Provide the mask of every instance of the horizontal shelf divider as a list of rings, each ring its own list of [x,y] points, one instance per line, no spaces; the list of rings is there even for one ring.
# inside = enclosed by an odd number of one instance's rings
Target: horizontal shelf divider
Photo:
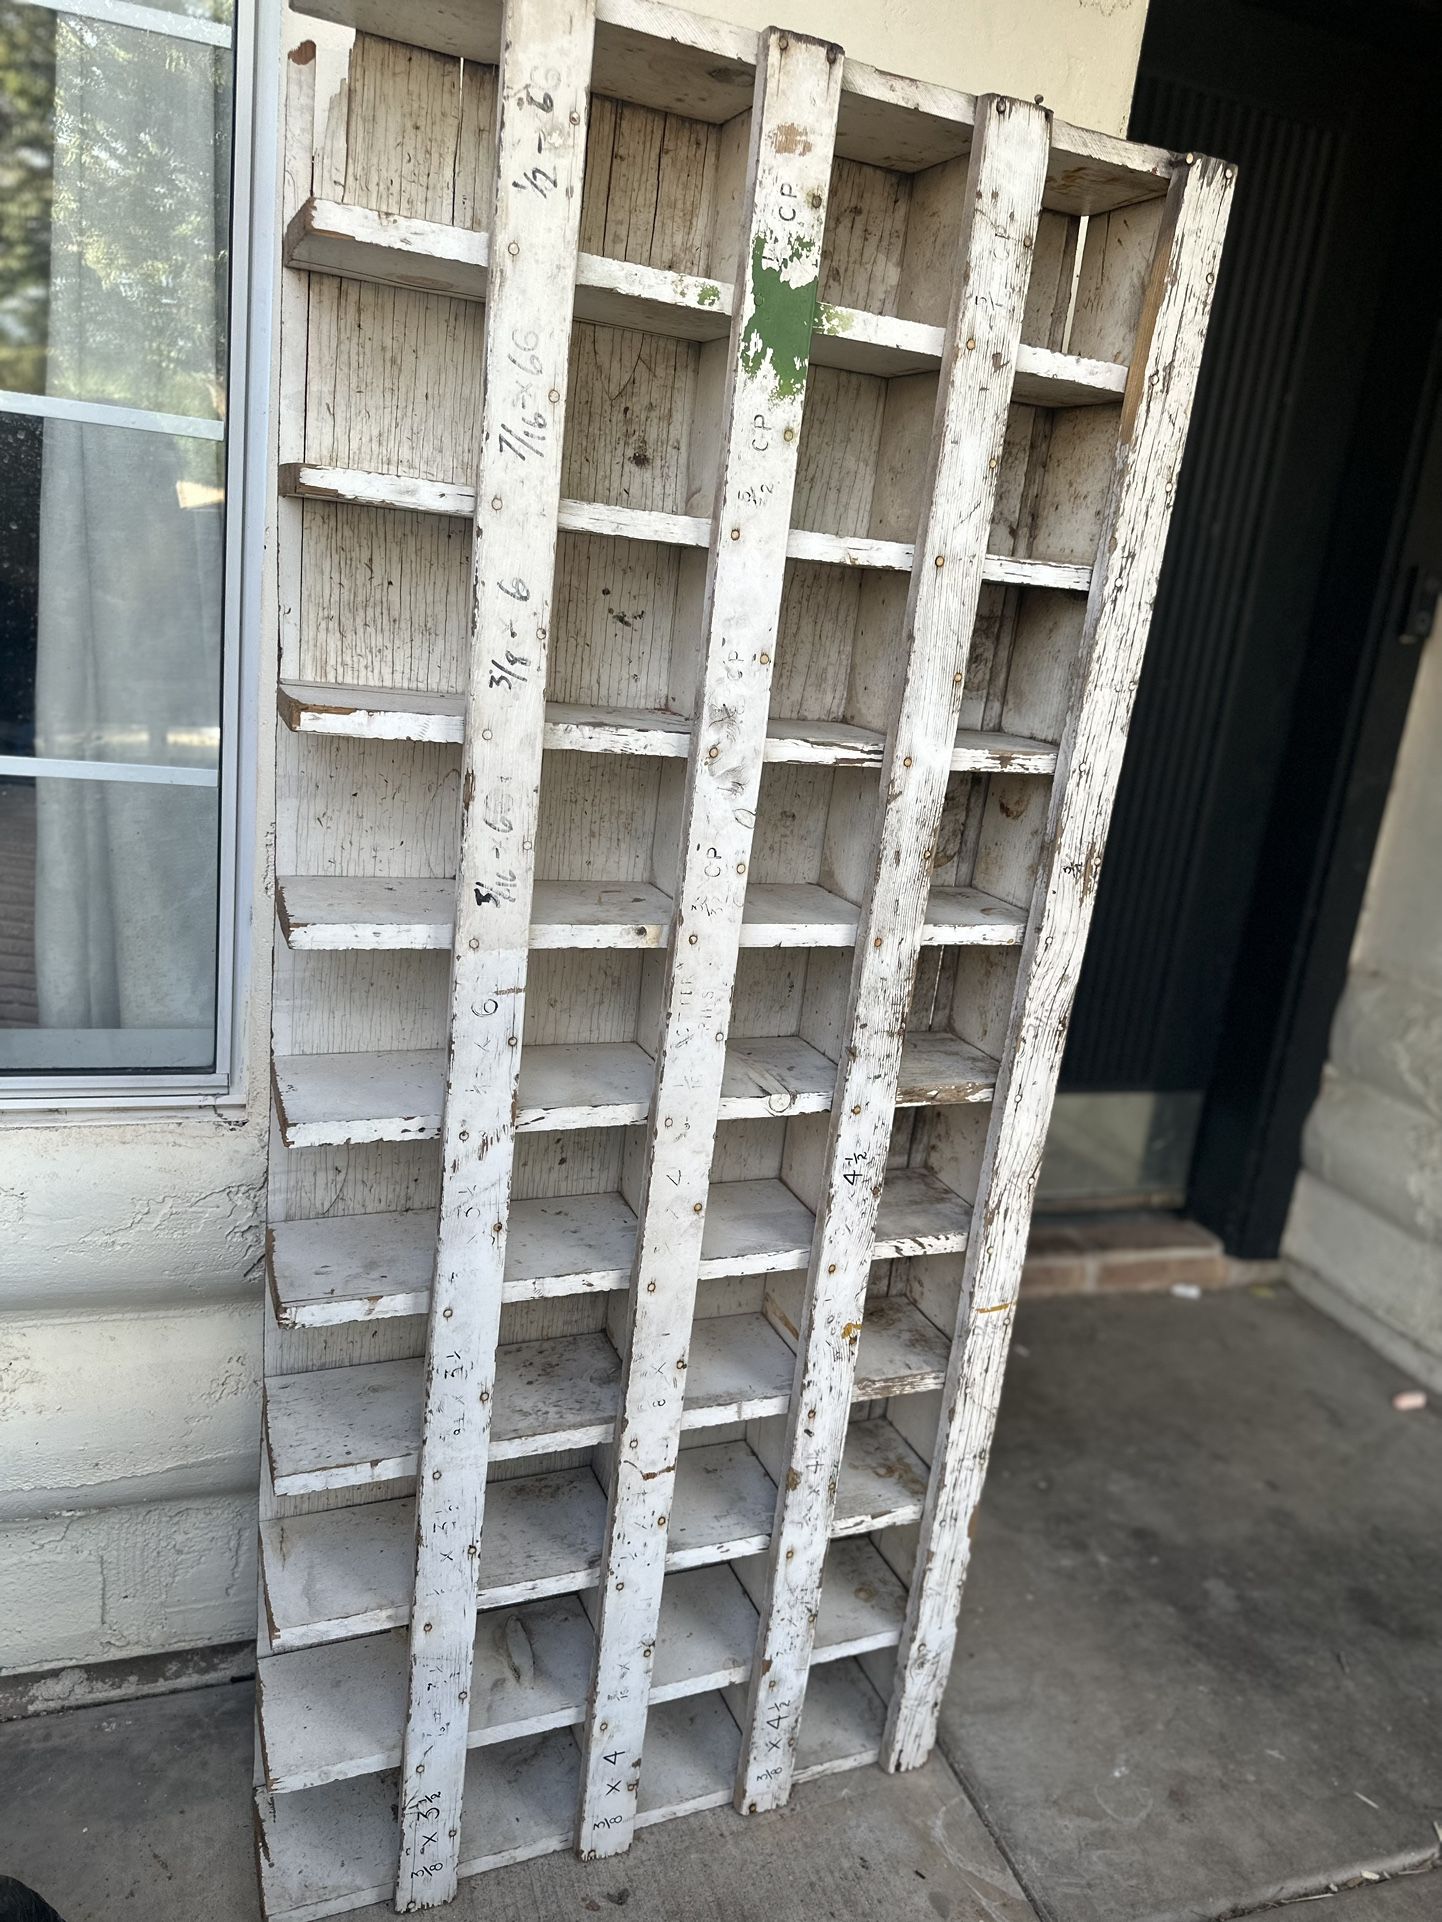
[[[453,940],[455,882],[451,879],[373,876],[280,877],[276,890],[277,917],[292,951],[389,950],[449,950]],[[601,885],[586,882],[537,881],[534,888],[530,946],[537,950],[652,949],[669,944],[672,898],[648,883]],[[854,944],[858,921],[857,905],[817,885],[753,883],[747,890],[740,941],[742,948],[848,947]],[[1026,911],[971,888],[938,887],[932,891],[922,938],[925,945],[1016,946],[1024,939]]]
[[[263,1401],[263,1432],[273,1488],[281,1498],[414,1479],[421,1437],[425,1361],[417,1356],[268,1376]],[[612,1440],[619,1404],[620,1360],[605,1333],[589,1332],[500,1345],[490,1431],[489,1460],[503,1463],[591,1447]],[[685,1431],[785,1414],[795,1373],[794,1348],[805,1282],[795,1275],[769,1292],[765,1312],[698,1317],[692,1329],[682,1427]],[[938,1388],[945,1378],[947,1343],[916,1307],[904,1299],[883,1297],[868,1305],[859,1340],[857,1400],[869,1400]]]
[[[258,1669],[258,1719],[267,1787],[277,1793],[292,1793],[398,1766],[406,1700],[406,1639],[403,1630],[264,1657]],[[480,1748],[582,1723],[594,1650],[588,1590],[485,1613],[478,1618],[470,1699],[469,1747]],[[766,1558],[758,1557],[672,1573],[666,1577],[651,1694],[652,1706],[743,1682],[753,1661]],[[827,1559],[813,1659],[826,1664],[896,1645],[907,1599],[904,1587],[872,1544],[858,1536],[834,1543]]]
[[[298,463],[281,463],[278,484],[284,496],[342,504],[417,512],[471,520],[475,509],[475,491],[459,483]],[[709,547],[712,532],[710,519],[590,502],[561,500],[557,523],[562,531],[699,549]],[[789,559],[910,573],[914,560],[912,543],[792,529],[787,539]],[[983,564],[983,579],[996,583],[1085,593],[1090,586],[1091,565],[989,554]]]
[[[278,686],[278,709],[283,723],[293,731],[352,739],[405,740],[458,745],[462,738],[462,696],[389,688],[368,688],[289,681]],[[667,711],[593,708],[548,702],[543,742],[548,750],[684,759],[690,750],[690,719]],[[886,741],[880,733],[843,722],[772,717],[762,758],[773,763],[881,767]],[[951,764],[954,771],[1050,775],[1056,769],[1056,745],[992,730],[959,730]]]
[[[445,1069],[444,1051],[440,1048],[276,1056],[272,1065],[273,1099],[286,1147],[332,1146],[362,1142],[435,1139],[439,1133]],[[528,1044],[522,1049],[516,1129],[529,1132],[635,1125],[645,1119],[652,1099],[655,1061],[638,1043]],[[797,1035],[732,1039],[727,1047],[719,1114],[720,1119],[758,1119],[829,1111],[836,1085],[837,1065]],[[991,1099],[998,1066],[994,1059],[951,1034],[927,1031],[910,1035],[903,1053],[897,1106],[949,1105]]]
[[[490,236],[482,232],[313,197],[294,215],[284,243],[286,263],[294,268],[470,300],[487,298]],[[582,253],[577,258],[574,313],[577,319],[703,342],[728,334],[735,291],[729,282],[668,271],[614,258]],[[811,363],[885,378],[938,370],[945,342],[942,326],[822,302],[811,347]],[[1023,344],[1018,352],[1012,396],[1020,403],[1047,406],[1091,405],[1118,401],[1126,385],[1127,367]]]
[[[260,1533],[262,1586],[271,1646],[276,1653],[359,1637],[402,1626],[410,1619],[414,1572],[414,1501],[408,1496],[264,1521]],[[606,1502],[601,1484],[589,1467],[524,1476],[490,1484],[479,1555],[478,1606],[483,1611],[580,1591],[597,1583]],[[668,1535],[667,1571],[705,1566],[763,1553],[769,1545],[775,1505],[775,1482],[746,1442],[696,1444],[681,1451]],[[838,1488],[833,1535],[841,1539],[911,1522],[920,1517],[926,1482],[926,1467],[888,1421],[877,1419],[855,1423],[847,1443]]]
[[[436,1214],[420,1210],[291,1221],[272,1225],[266,1254],[276,1319],[284,1327],[315,1327],[428,1312],[436,1241]],[[630,1281],[636,1226],[634,1212],[617,1192],[512,1201],[502,1299],[510,1302],[626,1287]],[[700,1273],[702,1280],[803,1269],[808,1261],[813,1225],[812,1212],[779,1180],[755,1179],[712,1184],[707,1208]],[[963,1252],[971,1220],[966,1202],[928,1171],[902,1169],[889,1174],[878,1214],[873,1256],[877,1260]]]

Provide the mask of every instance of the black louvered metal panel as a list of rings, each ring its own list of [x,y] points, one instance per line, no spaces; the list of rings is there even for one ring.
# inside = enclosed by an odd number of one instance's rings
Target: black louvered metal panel
[[[1216,1024],[1177,1001],[1176,977],[1183,962],[1195,973],[1196,957],[1181,947],[1202,937],[1187,907],[1204,824],[1213,816],[1221,770],[1216,748],[1252,623],[1259,571],[1267,562],[1262,532],[1287,510],[1277,499],[1278,453],[1292,405],[1293,373],[1317,291],[1335,164],[1334,130],[1168,79],[1142,76],[1130,122],[1133,138],[1219,154],[1240,163],[1239,186],[1179,497],[1065,1065],[1065,1085],[1077,1089],[1201,1088],[1209,1077]],[[1250,886],[1249,856],[1240,851],[1238,885]],[[1214,966],[1229,975],[1233,956],[1218,953]]]

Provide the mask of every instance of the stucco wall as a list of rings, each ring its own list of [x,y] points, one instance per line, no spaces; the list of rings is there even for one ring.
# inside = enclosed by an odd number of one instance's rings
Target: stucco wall
[[[9,1118],[0,1133],[0,1674],[115,1661],[243,1638],[254,1631],[254,1555],[261,1319],[260,1272],[266,1139],[263,1099],[245,1105],[162,1118]],[[266,980],[254,974],[246,1040],[250,1089],[266,1089]]]
[[[219,1111],[147,1118],[8,1117],[0,1128],[0,1674],[119,1660],[248,1637],[255,1625],[254,1538],[268,1072],[265,962],[271,918],[261,853],[252,890],[257,956],[247,1020],[248,1102]],[[758,27],[773,19],[839,40],[855,58],[962,87],[1041,95],[1064,118],[1116,132],[1124,128],[1146,9],[1140,0],[712,0],[715,14]],[[262,766],[268,761],[268,704],[261,700]],[[261,780],[260,843],[267,842],[268,801]]]
[[[1297,1286],[1403,1366],[1442,1390],[1442,777],[1442,633],[1434,626],[1420,669],[1344,991],[1333,1026],[1331,1057],[1308,1124],[1284,1247]]]

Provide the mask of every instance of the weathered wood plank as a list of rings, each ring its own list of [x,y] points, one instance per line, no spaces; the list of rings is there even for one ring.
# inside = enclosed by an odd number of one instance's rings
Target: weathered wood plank
[[[291,463],[280,468],[281,494],[353,506],[382,508],[454,518],[470,518],[475,510],[476,493],[465,485],[394,474]],[[570,499],[558,503],[558,523],[561,531],[686,548],[710,548],[713,522],[696,516]],[[910,542],[790,528],[786,538],[785,558],[853,568],[910,574],[915,556]],[[1058,591],[1084,593],[1089,589],[1091,568],[1075,562],[988,554],[982,561],[982,579],[1004,585],[1051,587]]]
[[[427,1350],[423,1433],[417,1486],[415,1590],[401,1782],[396,1907],[403,1912],[451,1900],[457,1881],[475,1617],[524,1005],[570,344],[570,303],[554,297],[575,278],[594,18],[593,0],[506,0],[498,90],[499,122],[475,544],[469,684],[462,755],[461,826],[450,1005],[450,1047],[442,1123],[442,1188]]]
[[[826,1154],[827,1178],[819,1206],[799,1336],[800,1372],[789,1424],[769,1587],[748,1701],[736,1805],[749,1813],[783,1805],[790,1791],[832,1508],[849,1417],[875,1220],[896,1104],[905,1097],[903,1043],[973,624],[976,614],[1047,163],[1049,115],[1029,104],[987,96],[981,98],[968,176],[957,277],[931,442],[925,507],[906,611],[907,656],[885,771],[871,884],[863,904],[844,1033],[846,1039]]]
[[[1232,192],[1232,169],[1203,158],[1181,168],[1168,198],[1123,413],[1122,430],[1087,612],[1083,675],[1062,743],[1042,861],[975,1202],[978,1227],[967,1252],[958,1318],[894,1691],[882,1755],[889,1768],[917,1766],[930,1750],[954,1644],[974,1511],[980,1497],[1000,1394],[1039,1167],[1155,594]]]
[[[282,876],[277,882],[277,920],[292,951],[447,950],[453,941],[455,881],[417,876]],[[673,903],[669,896],[647,883],[597,885],[587,882],[535,882],[528,944],[532,950],[649,949],[668,946]],[[755,884],[747,891],[739,940],[743,948],[851,947],[857,938],[857,904],[816,884]],[[1006,902],[971,888],[934,888],[928,899],[921,941],[929,946],[1019,946],[1024,934],[1025,914]]]
[[[281,719],[291,731],[362,740],[394,740],[459,743],[462,737],[461,696],[393,688],[364,688],[286,680],[279,686],[278,707]],[[690,718],[661,710],[584,708],[574,704],[547,702],[543,743],[546,750],[685,759],[690,751]],[[881,767],[886,742],[879,732],[842,722],[783,718],[769,717],[763,758],[767,763]],[[1051,774],[1057,753],[1053,743],[999,731],[959,728],[952,760],[953,771]]]
[[[445,1064],[444,1051],[433,1049],[280,1056],[273,1061],[273,1101],[282,1139],[288,1147],[332,1146],[348,1143],[434,1140],[441,1131]],[[522,1053],[513,1127],[520,1132],[627,1126],[645,1121],[651,1111],[654,1060],[638,1043],[530,1044]],[[725,1048],[718,1117],[733,1120],[830,1111],[838,1065],[796,1034],[733,1039]],[[905,1053],[896,1099],[899,1105],[990,1100],[998,1066],[993,1058],[953,1036],[925,1031],[907,1039],[914,1072]]]
[[[720,469],[702,615],[702,655],[684,803],[673,940],[668,951],[655,1095],[641,1187],[640,1220],[598,1614],[596,1669],[585,1737],[576,1847],[586,1856],[614,1854],[628,1846],[633,1831],[679,1444],[710,1163],[728,1067],[726,1032],[741,930],[779,614],[841,74],[840,49],[770,29],[760,37],[736,306],[720,405]],[[732,1075],[747,1043],[729,1050]]]

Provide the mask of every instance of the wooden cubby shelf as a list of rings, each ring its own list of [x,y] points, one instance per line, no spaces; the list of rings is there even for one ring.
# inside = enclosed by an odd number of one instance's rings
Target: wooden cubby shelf
[[[274,1103],[284,1144],[294,1148],[435,1139],[440,1131],[445,1068],[443,1049],[276,1057],[273,1066]],[[522,1061],[515,1125],[518,1132],[620,1127],[645,1121],[650,1109],[655,1062],[641,1045],[633,1043],[530,1045]],[[734,1039],[727,1051],[719,1109],[720,1119],[762,1119],[827,1112],[832,1103],[838,1065],[797,1035]],[[989,1100],[996,1076],[996,1060],[954,1036],[925,1031],[907,1042],[915,1064],[909,1067],[904,1054],[896,1106]]]
[[[288,1793],[398,1766],[405,1699],[406,1644],[400,1631],[266,1657],[259,1668],[259,1724],[267,1788]],[[583,1723],[593,1637],[587,1590],[480,1614],[476,1631],[467,1746],[479,1748]],[[764,1579],[764,1560],[745,1558],[669,1574],[665,1580],[658,1659],[650,1690],[653,1706],[733,1686],[748,1678]],[[828,1554],[814,1660],[825,1664],[896,1646],[905,1606],[905,1587],[869,1540],[862,1535],[835,1541]]]
[[[295,951],[450,949],[454,935],[454,881],[383,877],[315,876],[278,879],[276,886],[277,914],[286,942]],[[667,945],[672,917],[672,899],[650,884],[599,886],[582,882],[537,882],[534,892],[530,937],[531,949],[652,949]],[[855,943],[858,905],[816,884],[753,884],[747,892],[739,945],[756,948],[849,947]],[[924,946],[1019,946],[1025,935],[1025,911],[974,889],[938,887],[931,891],[922,937]]]
[[[420,1436],[423,1363],[405,1358],[273,1378],[265,1385],[264,1434],[273,1487],[280,1496],[414,1479]],[[619,1404],[620,1361],[604,1332],[501,1345],[498,1352],[490,1458],[499,1463],[584,1448],[610,1440]],[[766,1315],[742,1314],[697,1318],[688,1363],[684,1431],[784,1414],[790,1403],[800,1293],[793,1287],[768,1290]],[[939,1388],[944,1378],[948,1343],[917,1309],[902,1299],[883,1299],[868,1314],[859,1338],[856,1396],[868,1400]]]
[[[402,1625],[411,1618],[414,1502],[406,1497],[288,1517],[261,1525],[261,1567],[270,1645],[277,1652],[347,1639]],[[597,1584],[606,1501],[606,1491],[591,1468],[546,1471],[492,1483],[488,1495],[486,1532],[479,1558],[478,1605],[482,1610],[590,1588]],[[681,1450],[666,1550],[667,1570],[694,1568],[763,1553],[770,1543],[777,1488],[757,1454],[744,1440],[691,1445]],[[843,1455],[831,1535],[841,1539],[916,1521],[926,1487],[926,1467],[887,1420],[871,1419],[854,1423]]]
[[[476,513],[477,493],[464,485],[408,476],[296,464],[281,468],[280,487],[283,496],[332,504],[419,513],[472,522]],[[556,524],[561,532],[686,549],[709,549],[713,543],[713,523],[706,518],[596,502],[562,499]],[[909,575],[915,562],[912,542],[793,529],[787,536],[787,560]],[[1029,586],[1085,595],[1090,586],[1091,570],[1087,564],[1013,555],[987,554],[982,561],[981,579],[998,585]]]
[[[417,1210],[276,1223],[268,1236],[267,1263],[274,1312],[282,1328],[312,1328],[428,1312],[436,1237],[435,1214]],[[636,1215],[621,1194],[612,1192],[513,1202],[502,1299],[509,1304],[584,1292],[622,1290],[628,1285],[634,1258]],[[813,1214],[780,1179],[751,1179],[713,1183],[708,1201],[699,1274],[704,1281],[805,1268],[811,1244]],[[873,1251],[875,1261],[964,1252],[971,1212],[962,1198],[926,1169],[900,1169],[888,1174],[878,1212]]]
[[[281,1795],[262,1803],[259,1830],[260,1872],[268,1916],[300,1922],[385,1900],[397,1845],[396,1782],[387,1774],[368,1774],[300,1795]],[[566,1728],[468,1751],[459,1873],[476,1874],[570,1846],[580,1768],[580,1749]],[[638,1827],[728,1803],[741,1735],[727,1694],[708,1693],[656,1705],[639,1790]],[[796,1779],[800,1782],[877,1759],[886,1705],[856,1661],[820,1666],[798,1745]]]
[[[1146,637],[1232,184],[1229,167],[1068,127],[1041,106],[881,73],[804,34],[733,27],[651,0],[289,0],[339,28],[287,60],[266,608],[275,669],[275,894],[257,1702],[256,1831],[265,1922],[307,1922],[384,1900],[407,1912],[446,1904],[461,1877],[562,1847],[606,1859],[647,1825],[704,1808],[779,1809],[795,1783],[845,1767],[915,1767],[930,1751],[1019,1286],[1028,1219]]]
[[[278,705],[282,719],[293,732],[361,741],[379,740],[458,743],[462,740],[462,697],[393,689],[337,687],[281,683]],[[686,760],[690,750],[690,723],[685,717],[660,711],[587,709],[547,702],[544,744],[548,750]],[[880,733],[839,722],[788,720],[771,718],[762,758],[772,764],[880,768],[886,743]],[[1056,745],[990,730],[960,729],[951,762],[953,772],[1052,774],[1056,768]]]
[[[285,240],[286,264],[300,269],[467,300],[485,300],[489,270],[488,234],[312,198],[295,214]],[[735,291],[730,283],[656,269],[643,264],[582,253],[576,258],[575,319],[701,342],[724,339],[730,330]],[[884,377],[938,371],[943,353],[942,326],[821,302],[811,346],[811,364]],[[1018,350],[1013,396],[1020,403],[1058,408],[1117,402],[1126,385],[1127,367],[1024,344]]]

